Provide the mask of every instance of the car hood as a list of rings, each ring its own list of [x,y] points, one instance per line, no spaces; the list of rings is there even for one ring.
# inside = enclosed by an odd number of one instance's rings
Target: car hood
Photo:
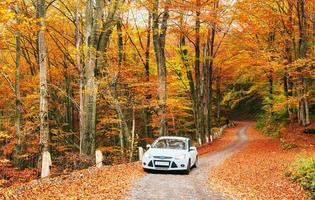
[[[147,152],[152,156],[168,156],[172,157],[182,155],[187,153],[187,150],[183,150],[169,149],[164,149],[154,148],[150,148]]]

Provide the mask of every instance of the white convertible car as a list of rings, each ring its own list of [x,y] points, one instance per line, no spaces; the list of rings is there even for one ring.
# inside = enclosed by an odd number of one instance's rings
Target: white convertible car
[[[149,148],[144,154],[142,160],[142,165],[145,170],[171,170],[169,171],[177,170],[181,170],[186,172],[188,175],[192,167],[196,167],[198,162],[198,155],[196,147],[191,147],[191,139],[183,137],[179,137],[163,136],[154,141],[152,145],[146,146]]]

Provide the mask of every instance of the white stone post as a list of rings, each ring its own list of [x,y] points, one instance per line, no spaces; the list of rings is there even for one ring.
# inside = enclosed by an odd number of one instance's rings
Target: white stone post
[[[198,144],[201,145],[202,145],[201,138],[198,138]]]
[[[223,131],[223,129],[225,128],[221,127],[219,133],[220,137],[222,135]]]
[[[44,151],[42,155],[42,163],[41,174],[41,178],[44,178],[49,176],[50,174],[50,169],[52,165],[51,156],[49,152],[48,151]]]
[[[103,165],[102,161],[103,163],[103,155],[101,151],[100,150],[96,150],[95,154],[96,158],[96,166],[97,168],[101,168]]]
[[[141,162],[143,157],[144,151],[142,147],[138,147],[139,158],[139,162],[140,160]]]

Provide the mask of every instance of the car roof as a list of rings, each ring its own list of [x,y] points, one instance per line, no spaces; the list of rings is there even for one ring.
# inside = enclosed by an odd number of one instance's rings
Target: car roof
[[[173,136],[162,136],[157,139],[174,139],[183,140],[187,140],[190,138],[185,137]]]

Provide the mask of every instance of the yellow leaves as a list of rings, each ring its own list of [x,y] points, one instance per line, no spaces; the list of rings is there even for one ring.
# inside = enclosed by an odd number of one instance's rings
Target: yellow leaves
[[[11,136],[9,136],[11,135],[3,131],[0,131],[0,139],[8,139],[13,137]]]
[[[14,18],[15,14],[12,12],[8,10],[4,9],[0,9],[0,15],[1,17],[0,22],[5,22],[10,20]]]

